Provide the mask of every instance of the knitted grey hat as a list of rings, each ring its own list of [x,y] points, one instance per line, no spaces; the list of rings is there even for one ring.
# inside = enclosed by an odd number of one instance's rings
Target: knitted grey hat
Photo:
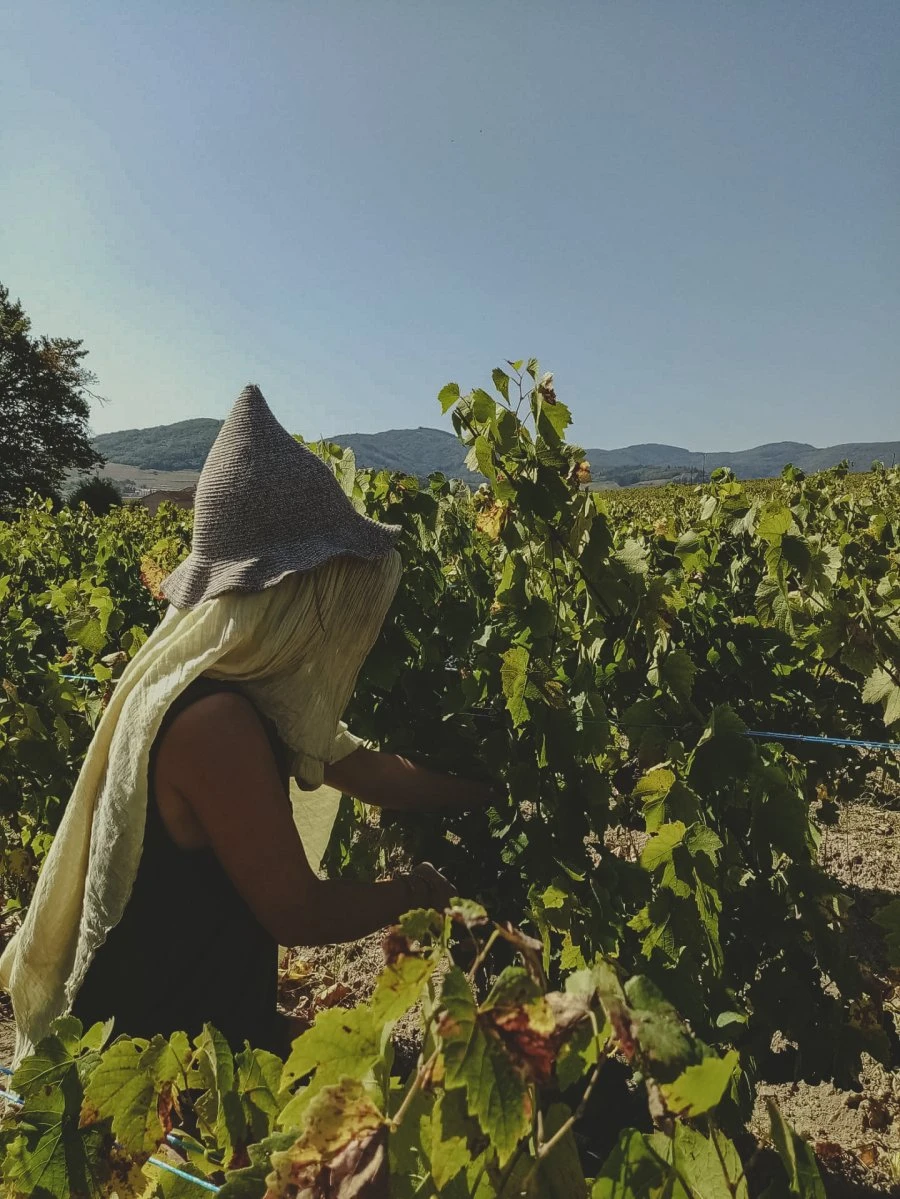
[[[291,573],[310,570],[335,556],[346,555],[372,560],[385,556],[393,547],[400,528],[371,521],[357,512],[329,468],[312,452],[297,442],[276,420],[257,385],[249,385],[241,392],[207,457],[196,489],[192,552],[162,583],[163,594],[179,609],[191,608],[226,592],[257,592],[273,586]]]

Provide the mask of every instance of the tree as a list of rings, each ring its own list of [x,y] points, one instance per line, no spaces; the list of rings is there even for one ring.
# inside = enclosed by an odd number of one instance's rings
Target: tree
[[[95,515],[106,515],[111,508],[122,503],[122,495],[111,480],[95,475],[91,478],[82,481],[72,493],[69,498],[69,506],[76,507],[82,502],[86,504]]]
[[[90,398],[97,398],[91,390],[97,377],[82,364],[87,353],[81,340],[31,335],[31,323],[18,300],[11,300],[8,289],[0,283],[0,508],[20,503],[30,489],[46,495],[57,492],[68,469],[91,469],[104,461],[91,446],[88,428]]]

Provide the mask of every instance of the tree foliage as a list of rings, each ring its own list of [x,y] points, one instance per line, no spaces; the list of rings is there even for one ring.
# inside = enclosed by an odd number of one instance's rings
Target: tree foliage
[[[31,323],[19,301],[11,300],[8,289],[0,284],[0,509],[23,500],[29,490],[44,494],[57,492],[68,469],[88,469],[102,461],[90,444],[88,429],[90,390],[97,378],[83,365],[87,352],[78,339],[32,335]]]
[[[96,475],[80,483],[69,496],[69,504],[76,507],[83,502],[95,515],[101,516],[107,514],[111,508],[122,503],[122,498],[121,494],[112,481]]]

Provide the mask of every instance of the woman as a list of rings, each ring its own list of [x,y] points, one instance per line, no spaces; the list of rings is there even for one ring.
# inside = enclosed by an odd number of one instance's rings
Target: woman
[[[11,993],[19,1033],[17,1059],[30,1050],[56,1017],[70,1010],[86,1025],[113,1016],[116,1032],[142,1036],[183,1030],[194,1036],[209,1021],[238,1049],[245,1042],[283,1054],[287,1046],[286,1024],[276,1013],[277,946],[348,941],[383,927],[414,906],[444,907],[453,893],[449,882],[427,863],[392,881],[364,885],[321,880],[310,866],[293,820],[288,788],[291,775],[309,792],[324,782],[365,802],[396,808],[458,808],[487,802],[486,786],[436,774],[394,756],[368,750],[339,723],[362,664],[377,636],[399,581],[398,531],[357,514],[328,468],[278,424],[256,386],[242,392],[209,454],[197,487],[192,552],[162,585],[171,605],[164,620],[126,669],[100,722],[22,928],[0,960],[0,981]]]

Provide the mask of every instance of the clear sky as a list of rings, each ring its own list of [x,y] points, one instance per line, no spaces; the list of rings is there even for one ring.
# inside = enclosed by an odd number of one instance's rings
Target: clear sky
[[[503,359],[538,355],[576,415],[575,438],[594,447],[658,440],[710,451],[785,439],[827,443],[900,438],[900,4],[895,0],[367,0],[28,1],[0,15],[0,279],[21,299],[40,332],[83,337],[109,404],[94,409],[95,432],[224,414],[245,381],[259,382],[282,422],[309,436],[443,423],[434,397],[445,381],[480,386]]]

